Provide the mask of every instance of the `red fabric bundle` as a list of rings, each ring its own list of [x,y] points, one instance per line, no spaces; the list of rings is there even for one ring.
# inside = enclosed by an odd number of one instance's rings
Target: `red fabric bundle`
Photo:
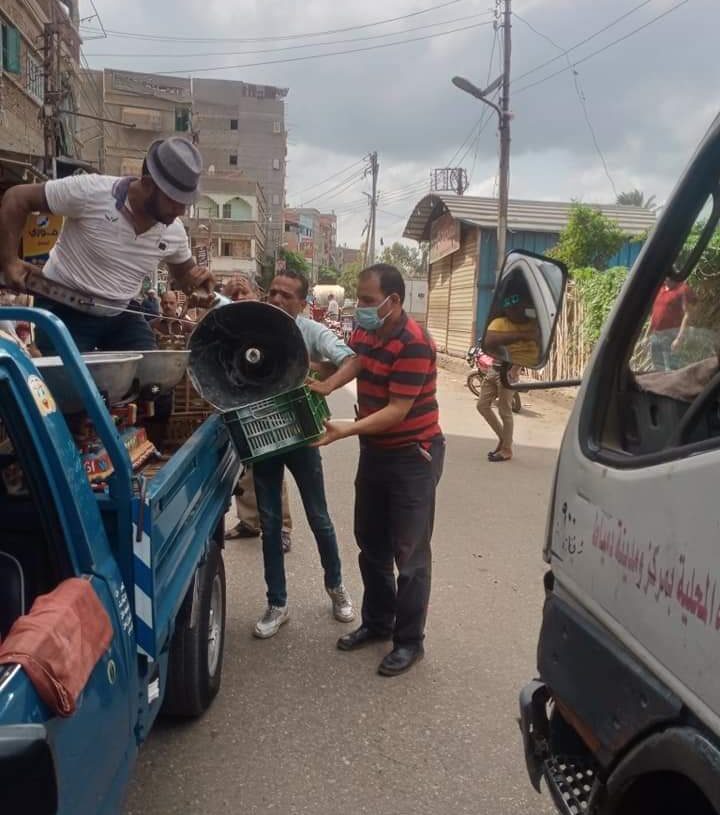
[[[60,716],[70,716],[75,710],[77,700],[94,668],[111,643],[113,634],[112,624],[104,607],[87,579],[73,578],[62,582],[55,590],[36,599],[29,613],[17,619],[0,648],[0,664],[16,663],[22,666],[44,703]]]

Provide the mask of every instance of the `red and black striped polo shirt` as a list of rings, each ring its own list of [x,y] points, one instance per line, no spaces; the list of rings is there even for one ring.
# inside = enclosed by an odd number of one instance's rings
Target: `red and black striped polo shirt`
[[[413,399],[413,404],[405,419],[396,426],[381,434],[363,437],[374,444],[390,447],[419,443],[424,444],[441,435],[436,389],[437,374],[435,345],[424,329],[403,312],[402,321],[389,339],[381,339],[376,333],[357,328],[351,337],[350,344],[362,363],[362,369],[357,380],[359,418],[363,418],[387,406],[390,398]]]

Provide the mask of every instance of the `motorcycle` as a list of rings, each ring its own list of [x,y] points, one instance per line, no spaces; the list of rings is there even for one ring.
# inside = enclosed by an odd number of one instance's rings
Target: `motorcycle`
[[[345,336],[343,328],[342,323],[338,320],[333,319],[326,316],[323,321],[324,325],[330,329],[338,338],[343,339]]]
[[[466,354],[466,361],[470,367],[474,369],[467,377],[466,384],[470,391],[476,396],[480,397],[480,390],[484,379],[490,370],[492,370],[494,363],[494,358],[483,352],[482,347],[478,344],[469,348]],[[516,391],[513,393],[512,410],[515,413],[519,413],[522,408],[520,393]]]

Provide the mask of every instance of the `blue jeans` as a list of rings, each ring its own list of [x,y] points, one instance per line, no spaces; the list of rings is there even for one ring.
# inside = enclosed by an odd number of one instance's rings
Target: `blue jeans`
[[[315,537],[324,573],[324,580],[326,588],[335,588],[342,583],[341,565],[335,530],[327,509],[321,456],[316,448],[302,447],[257,463],[253,465],[256,494],[262,532],[264,565],[268,604],[283,607],[287,602],[287,595],[281,534],[283,525],[282,514],[282,485],[285,466],[291,472],[299,490],[308,522]]]
[[[154,333],[143,316],[136,314],[122,313],[115,316],[100,316],[85,313],[41,297],[35,297],[35,306],[52,312],[64,322],[81,353],[97,351],[130,351],[157,350],[157,345]],[[37,346],[43,355],[56,354],[54,346],[40,329],[37,333]],[[139,304],[131,302],[128,308],[140,310]]]

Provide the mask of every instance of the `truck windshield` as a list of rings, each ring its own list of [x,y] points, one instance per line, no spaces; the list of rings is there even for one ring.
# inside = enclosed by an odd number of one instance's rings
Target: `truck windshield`
[[[615,408],[607,416],[604,437],[605,447],[636,455],[658,454],[671,448],[720,440],[720,228],[713,228],[712,209],[713,203],[710,197],[692,227],[677,257],[669,258],[666,269],[657,271],[658,285],[639,319],[642,327],[627,352],[619,358],[627,360],[624,373],[617,379],[621,384],[615,400]],[[688,271],[688,276],[681,280],[676,276],[679,270]]]
[[[669,277],[662,282],[648,310],[643,329],[631,356],[631,368],[636,374],[659,373],[672,376],[644,378],[645,383],[677,382],[679,378],[676,372],[683,371],[682,377],[686,379],[690,373],[696,380],[698,375],[693,367],[688,373],[687,368],[706,361],[703,371],[717,370],[720,330],[720,228],[715,228],[708,244],[697,261],[692,266],[691,273],[685,281],[676,281]],[[672,267],[679,270],[685,267],[710,216],[713,203],[709,200],[695,223],[682,251]]]

